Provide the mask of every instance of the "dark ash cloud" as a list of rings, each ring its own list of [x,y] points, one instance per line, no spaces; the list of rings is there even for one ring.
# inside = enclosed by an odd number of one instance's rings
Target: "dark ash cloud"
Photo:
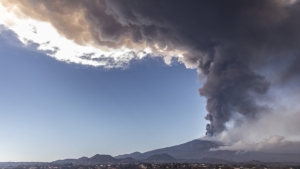
[[[207,109],[208,113],[205,118],[210,122],[207,126],[207,135],[215,135],[225,130],[227,122],[231,120],[234,114],[238,114],[246,119],[255,119],[259,113],[269,112],[270,108],[261,100],[275,81],[284,85],[292,79],[294,83],[299,83],[300,45],[300,2],[289,0],[284,1],[280,0],[192,0],[188,1],[176,0],[92,0],[42,0],[38,1],[32,0],[17,1],[13,0],[2,0],[5,5],[18,5],[21,10],[31,17],[52,23],[60,33],[80,44],[91,42],[96,46],[109,46],[115,48],[123,46],[130,48],[138,48],[149,47],[155,51],[157,47],[167,52],[175,49],[183,51],[187,51],[180,60],[186,65],[197,67],[199,72],[206,78],[204,85],[199,89],[200,95],[207,97]],[[277,79],[268,79],[268,73],[263,74],[260,70],[266,67],[271,71],[277,70]],[[279,72],[275,66],[285,66]]]
[[[108,1],[108,13],[112,15],[118,22],[130,27],[138,27],[140,31],[133,37],[144,37],[143,40],[158,42],[162,46],[171,44],[174,48],[183,48],[189,51],[184,58],[184,63],[189,64],[196,65],[201,73],[206,76],[205,84],[199,89],[200,95],[207,97],[207,107],[208,113],[205,118],[211,122],[207,126],[207,135],[213,135],[221,132],[226,129],[225,125],[232,117],[236,113],[240,114],[245,118],[255,119],[257,114],[270,111],[267,105],[260,103],[259,97],[266,94],[271,84],[267,79],[266,75],[261,74],[258,70],[266,65],[271,60],[275,60],[279,62],[286,60],[292,60],[291,65],[288,65],[286,70],[277,75],[284,84],[293,77],[296,77],[299,73],[297,66],[299,64],[300,22],[297,18],[300,13],[299,3],[294,3],[286,1],[258,0],[251,1],[241,0],[218,1],[218,0],[209,1],[205,0],[184,2],[180,1],[119,1],[114,0]],[[153,31],[147,31],[146,27],[153,27]],[[163,34],[161,28],[166,29]],[[276,69],[276,67],[271,67],[271,69]]]

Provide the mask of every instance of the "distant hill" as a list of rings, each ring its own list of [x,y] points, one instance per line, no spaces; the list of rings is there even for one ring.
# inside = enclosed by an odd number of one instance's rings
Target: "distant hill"
[[[119,161],[113,157],[109,155],[100,155],[98,154],[94,156],[86,160],[90,162],[103,163],[114,163]]]
[[[139,152],[133,152],[133,153],[121,155],[116,156],[114,157],[119,159],[120,158],[124,158],[131,157],[137,159],[143,154]]]
[[[76,160],[80,161],[84,161],[82,162],[87,161],[88,161],[89,158],[87,157],[82,157]]]
[[[156,162],[154,163],[161,162],[176,162],[176,159],[168,154],[164,153],[165,154],[156,154],[151,156],[144,160],[142,161],[147,162]]]
[[[90,158],[86,157],[82,157],[78,159],[69,159],[53,161],[52,163],[62,164],[66,163],[83,164],[94,164],[115,163],[119,162],[120,160],[117,159],[109,155],[101,155],[97,154]]]
[[[118,161],[124,163],[132,163],[137,162],[137,160],[131,157],[128,157],[124,158],[119,158]]]

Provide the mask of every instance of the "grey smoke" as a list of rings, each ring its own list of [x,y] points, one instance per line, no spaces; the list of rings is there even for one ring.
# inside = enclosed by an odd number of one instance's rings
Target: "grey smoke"
[[[188,1],[178,0],[95,0],[91,1],[85,0],[67,0],[61,1],[55,0],[51,1],[45,0],[38,1],[30,0],[19,1],[11,0],[2,0],[7,3],[18,3],[27,14],[39,19],[49,21],[63,34],[68,38],[83,44],[87,41],[92,41],[99,45],[105,45],[116,48],[122,46],[133,47],[140,44],[145,43],[149,46],[156,44],[161,48],[176,49],[188,51],[181,61],[188,66],[196,66],[201,75],[205,77],[205,83],[199,90],[200,95],[207,98],[207,109],[208,113],[205,118],[210,122],[207,126],[207,135],[217,135],[226,129],[226,124],[232,119],[235,114],[239,114],[243,119],[256,120],[261,114],[270,112],[271,108],[266,104],[264,99],[272,85],[299,84],[300,44],[300,2],[291,0],[192,0]],[[73,19],[69,14],[76,14],[80,17],[79,21]]]
[[[264,67],[269,66],[270,71],[277,68],[269,64],[273,62],[286,67],[282,72],[277,72],[278,80],[283,84],[299,76],[299,68],[300,21],[298,17],[300,13],[300,3],[289,1],[257,0],[250,1],[244,0],[238,0],[220,1],[216,0],[188,1],[121,1],[113,0],[107,2],[108,7],[107,10],[119,23],[140,30],[133,33],[133,37],[143,38],[150,42],[154,41],[159,43],[163,46],[169,44],[175,47],[186,48],[190,51],[185,56],[184,60],[186,64],[192,64],[197,66],[199,70],[206,78],[204,85],[199,89],[200,95],[207,97],[207,107],[208,113],[205,118],[211,123],[207,125],[207,135],[212,135],[220,133],[226,129],[226,124],[236,112],[245,118],[256,119],[258,114],[268,112],[270,108],[259,99],[268,93],[271,83],[265,76],[258,71]],[[163,27],[166,32],[161,32]],[[147,28],[152,28],[150,32]]]

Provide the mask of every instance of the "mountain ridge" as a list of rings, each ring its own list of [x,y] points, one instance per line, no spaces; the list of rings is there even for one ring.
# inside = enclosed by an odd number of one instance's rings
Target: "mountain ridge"
[[[139,159],[144,159],[152,155],[157,154],[162,154],[164,153],[169,154],[174,157],[180,159],[190,159],[185,157],[184,155],[179,155],[184,151],[188,151],[191,153],[195,153],[201,151],[208,151],[212,148],[217,148],[221,146],[222,144],[216,142],[204,140],[196,139],[182,144],[177,145],[149,151],[143,153],[139,153],[133,152],[135,153],[121,155],[115,156],[115,158],[134,157],[132,158]]]
[[[185,162],[217,163],[240,162],[247,162],[255,160],[259,161],[268,162],[296,162],[300,163],[300,154],[278,153],[272,153],[255,151],[251,151],[240,153],[237,151],[221,150],[211,151],[212,148],[217,148],[224,145],[221,143],[204,140],[197,139],[181,144],[164,148],[158,149],[153,150],[142,153],[136,151],[130,154],[126,154],[120,155],[113,157],[109,155],[102,155],[96,154],[90,158],[86,157],[82,157],[78,159],[73,159],[57,160],[52,163],[71,163],[84,164],[107,163],[131,163],[147,161],[150,162],[160,161]]]
[[[160,154],[164,153],[168,154],[177,159],[184,161],[209,161],[209,159],[217,159],[217,161],[238,162],[247,162],[255,160],[267,162],[300,162],[300,154],[284,153],[274,153],[255,151],[248,151],[244,153],[238,153],[238,151],[221,150],[209,151],[213,148],[217,148],[224,145],[222,143],[218,142],[209,141],[205,140],[196,139],[191,141],[181,144],[164,148],[158,149],[153,150],[142,153],[134,153],[115,156],[117,158],[132,157],[139,160],[145,159],[155,154]]]

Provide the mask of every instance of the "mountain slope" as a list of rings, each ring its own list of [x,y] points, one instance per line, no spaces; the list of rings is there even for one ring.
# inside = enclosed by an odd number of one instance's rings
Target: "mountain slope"
[[[153,155],[158,154],[163,154],[165,153],[170,155],[178,159],[192,159],[196,158],[199,153],[208,151],[212,148],[217,148],[221,146],[221,144],[215,142],[203,140],[195,140],[182,144],[165,148],[159,149],[154,150],[143,153],[137,153],[137,152],[130,154],[121,155],[114,157],[117,158],[132,157],[136,159],[145,159]]]
[[[136,152],[131,154],[127,154],[114,157],[117,158],[132,157],[141,160],[146,159],[151,156],[157,154],[162,154],[166,153],[175,158],[184,161],[196,161],[200,162],[202,161],[206,162],[210,161],[214,164],[216,161],[223,162],[248,162],[253,160],[257,160],[265,162],[300,162],[300,154],[276,153],[271,153],[254,151],[250,151],[242,153],[235,151],[220,150],[218,151],[210,151],[211,148],[217,148],[223,145],[216,142],[201,140],[195,140],[182,144],[165,148],[149,151],[144,153],[140,153]]]
[[[120,155],[115,157],[115,158],[109,155],[100,155],[98,154],[90,158],[82,157],[78,159],[74,159],[58,160],[52,163],[68,163],[85,164],[108,163],[128,163],[140,161],[153,162],[193,162],[216,163],[239,162],[247,162],[255,160],[265,162],[296,162],[300,163],[300,154],[296,154],[272,153],[253,151],[243,152],[222,150],[216,151],[210,151],[210,149],[215,148],[222,146],[222,144],[216,142],[201,140],[195,140],[182,144],[165,148],[149,151],[144,153],[136,152],[130,154]]]
[[[156,154],[151,156],[144,160],[146,162],[175,162],[176,160],[176,159],[168,154],[164,153],[165,154]]]
[[[130,157],[125,157],[127,158],[121,158],[117,159],[120,161],[118,162],[125,163],[132,163],[137,162],[134,158]]]

